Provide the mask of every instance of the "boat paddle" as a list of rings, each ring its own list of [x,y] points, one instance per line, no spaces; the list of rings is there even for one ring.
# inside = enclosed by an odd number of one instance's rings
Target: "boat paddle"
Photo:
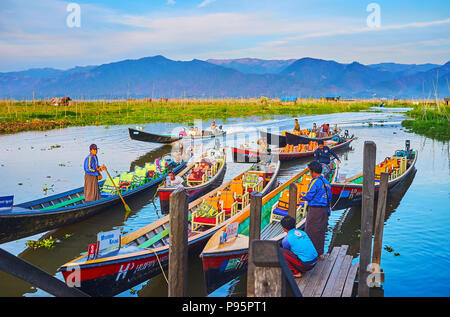
[[[124,221],[126,221],[126,220],[128,216],[131,211],[130,207],[126,204],[120,192],[116,186],[116,185],[110,175],[106,167],[105,166],[105,170],[109,178],[113,184],[116,191],[120,197],[124,205],[126,212]]]

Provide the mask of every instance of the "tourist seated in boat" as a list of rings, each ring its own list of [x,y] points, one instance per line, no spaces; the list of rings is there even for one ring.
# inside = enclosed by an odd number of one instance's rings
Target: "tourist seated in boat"
[[[316,123],[313,123],[313,127],[311,132],[317,133],[318,131]]]
[[[329,124],[325,123],[320,127],[319,132],[319,137],[325,137],[329,135],[330,131],[330,129]]]
[[[281,250],[288,264],[288,265],[295,277],[301,277],[302,274],[314,268],[318,260],[318,254],[311,240],[306,232],[295,228],[296,226],[296,220],[290,216],[285,216],[281,221],[282,229],[287,233],[286,237],[282,241],[282,246]]]
[[[212,133],[215,134],[216,132],[217,127],[215,123],[215,121],[213,121],[210,128],[211,128]]]
[[[336,123],[334,126],[334,131],[333,129],[334,134],[338,133],[339,131],[338,126]]]
[[[301,200],[308,202],[305,226],[305,231],[313,243],[320,258],[323,258],[325,237],[328,226],[328,218],[330,214],[330,205],[332,197],[331,186],[330,182],[322,176],[322,165],[316,161],[308,163],[308,168],[312,177],[313,177],[308,187],[308,190],[306,194],[301,193]]]
[[[176,187],[183,184],[184,180],[179,175],[175,175],[172,170],[168,174],[168,175],[166,178],[166,186],[169,187]]]
[[[297,131],[300,132],[301,130],[298,120],[299,119],[295,119],[295,126],[293,131]]]
[[[201,136],[202,135],[200,129],[199,131],[198,127],[195,127],[194,132],[195,130],[195,136]]]
[[[185,129],[183,126],[182,131],[179,132],[179,136],[187,136],[187,134]]]
[[[259,153],[267,153],[268,145],[262,137],[261,139],[257,140],[258,150]]]
[[[106,170],[105,165],[99,166],[97,155],[98,148],[97,148],[96,144],[91,144],[89,149],[90,151],[89,155],[85,158],[84,163],[85,178],[84,187],[84,191],[85,201],[88,202],[99,200],[101,197],[98,181],[102,179],[101,171]]]
[[[190,132],[189,130],[188,136],[195,136],[196,135],[195,131],[193,127],[191,127]]]
[[[319,139],[318,144],[318,148],[315,150],[314,155],[315,160],[321,164],[324,176],[328,179],[329,174],[330,172],[330,168],[331,156],[333,156],[340,164],[341,162],[339,158],[335,152],[327,146],[324,145],[324,141]]]

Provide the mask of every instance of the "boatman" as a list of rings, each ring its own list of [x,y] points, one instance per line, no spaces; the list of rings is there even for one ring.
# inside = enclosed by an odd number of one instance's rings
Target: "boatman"
[[[301,129],[299,124],[298,119],[295,119],[295,124],[294,131],[296,131],[300,132]]]
[[[329,177],[330,169],[331,155],[335,158],[336,158],[339,163],[341,163],[340,159],[339,158],[334,151],[329,148],[328,146],[324,146],[324,144],[323,140],[319,140],[318,143],[318,148],[315,150],[314,155],[315,160],[321,164],[322,164],[322,168],[324,176],[328,179]]]
[[[302,274],[312,269],[316,265],[318,258],[318,254],[311,240],[306,232],[295,228],[296,224],[295,219],[289,216],[285,216],[281,221],[282,228],[287,233],[286,237],[282,241],[282,246],[281,250],[286,259],[288,265],[296,278],[301,277]]]
[[[105,165],[99,166],[97,155],[98,148],[97,148],[96,144],[91,144],[89,149],[90,151],[89,155],[86,158],[84,162],[85,177],[84,190],[85,201],[88,202],[95,201],[100,199],[100,192],[99,188],[98,181],[102,179],[100,172],[106,169]]]
[[[328,225],[328,219],[330,212],[330,205],[332,197],[331,184],[321,175],[322,171],[322,165],[315,160],[307,165],[313,178],[310,183],[306,194],[301,194],[302,200],[307,201],[308,202],[307,209],[307,213],[305,227],[305,231],[313,243],[320,258],[323,258],[325,235]]]

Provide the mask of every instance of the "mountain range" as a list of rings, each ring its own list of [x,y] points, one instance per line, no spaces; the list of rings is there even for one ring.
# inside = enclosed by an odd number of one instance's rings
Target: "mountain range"
[[[0,98],[29,99],[49,98],[55,96],[69,96],[73,99],[151,98],[202,98],[277,97],[290,96],[318,98],[327,95],[339,95],[345,98],[370,98],[374,97],[397,98],[433,98],[437,85],[437,93],[440,98],[450,95],[450,61],[443,65],[431,64],[408,64],[386,63],[364,65],[357,62],[346,64],[334,61],[311,58],[280,60],[267,60],[251,58],[180,61],[170,60],[160,55],[133,60],[126,60],[95,66],[86,66],[63,70],[49,68],[31,69],[22,71],[0,73]]]

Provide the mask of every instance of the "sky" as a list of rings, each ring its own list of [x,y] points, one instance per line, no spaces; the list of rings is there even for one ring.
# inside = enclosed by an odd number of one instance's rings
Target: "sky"
[[[370,1],[360,0],[142,0],[135,1],[113,0],[70,1],[52,0],[0,0],[0,72],[17,71],[32,68],[48,67],[66,69],[77,66],[96,65],[128,59],[136,59],[148,56],[161,55],[174,60],[247,58],[284,59],[310,57],[349,63],[355,61],[365,64],[388,62],[415,64],[429,63],[442,64],[450,60],[450,1],[422,0]]]

